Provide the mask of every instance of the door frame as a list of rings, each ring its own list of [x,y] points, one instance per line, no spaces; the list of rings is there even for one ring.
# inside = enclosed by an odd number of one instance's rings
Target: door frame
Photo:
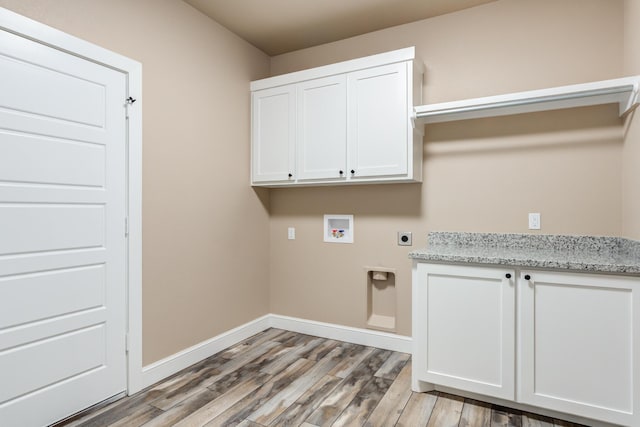
[[[127,345],[127,394],[131,395],[149,385],[144,383],[142,373],[142,64],[136,61],[93,44],[6,9],[0,7],[0,29],[101,65],[120,71],[126,75],[127,87],[127,97],[135,98],[135,102],[128,107],[126,162],[128,235],[127,246],[127,303],[127,329],[126,333]],[[123,233],[126,226],[123,222]]]

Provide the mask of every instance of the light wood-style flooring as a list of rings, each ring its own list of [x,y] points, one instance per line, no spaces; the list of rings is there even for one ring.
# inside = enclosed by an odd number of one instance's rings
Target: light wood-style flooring
[[[108,405],[86,411],[58,425],[90,427],[99,426],[233,426],[250,427],[273,426],[336,426],[479,427],[514,426],[531,427],[578,426],[573,424],[441,393],[413,393],[410,388],[411,372],[410,355],[275,329],[268,329],[132,396],[121,399]]]

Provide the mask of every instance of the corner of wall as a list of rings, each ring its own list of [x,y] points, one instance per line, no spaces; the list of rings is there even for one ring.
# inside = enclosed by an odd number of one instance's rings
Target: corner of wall
[[[640,197],[638,197],[638,188],[640,188],[640,117],[633,113],[626,118],[625,127],[622,166],[622,233],[624,237],[640,240]],[[631,75],[640,74],[640,49],[640,29],[637,24],[640,17],[640,2],[636,0],[624,0],[624,75]]]

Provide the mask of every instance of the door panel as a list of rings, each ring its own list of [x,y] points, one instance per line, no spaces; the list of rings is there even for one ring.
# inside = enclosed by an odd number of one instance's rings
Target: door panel
[[[354,178],[365,177],[403,175],[408,171],[408,144],[409,114],[407,100],[408,88],[407,73],[407,63],[399,63],[350,73],[348,77],[348,124],[349,151],[348,168],[355,171]]]
[[[298,180],[329,179],[342,179],[347,177],[346,164],[347,137],[346,110],[347,105],[346,90],[346,75],[340,75],[311,80],[299,84],[297,89],[299,114],[298,121]]]
[[[252,97],[252,178],[252,182],[287,181],[293,179],[295,173],[294,169],[295,159],[294,155],[295,137],[295,89],[292,85],[253,92]]]
[[[103,367],[106,361],[106,349],[103,344],[105,340],[105,324],[99,324],[76,331],[69,332],[49,339],[44,339],[32,344],[22,345],[13,351],[0,353],[0,376],[4,379],[3,386],[0,390],[0,401],[5,401],[15,396],[20,396],[43,387],[59,382],[90,370]],[[25,366],[29,367],[29,375],[25,375]]]
[[[105,285],[105,264],[53,271],[45,274],[37,273],[10,276],[0,279],[0,298],[5,304],[7,309],[0,312],[0,328],[5,328],[98,307],[103,307],[105,303],[104,298],[106,292]],[[73,294],[74,298],[59,298],[60,293],[65,296]],[[39,296],[35,301],[33,295]]]
[[[0,203],[0,235],[4,236],[0,241],[0,255],[22,254],[29,252],[87,248],[104,245],[105,206],[88,204],[42,204],[38,203],[26,204],[18,204]]]
[[[126,239],[124,234],[125,204],[126,121],[125,116],[126,76],[122,73],[7,32],[0,31],[0,192],[0,383],[0,425],[39,426],[49,424],[126,390],[125,320],[126,282]]]
[[[58,185],[72,185],[96,187],[104,187],[105,181],[105,146],[36,135],[28,135],[4,131],[3,145],[0,145],[0,181]]]
[[[521,402],[601,420],[626,425],[637,425],[634,415],[638,399],[634,392],[640,377],[633,367],[638,365],[638,316],[634,310],[640,300],[637,290],[637,278],[527,270],[520,275],[521,304],[520,323],[523,348],[521,354],[522,365]]]
[[[513,399],[515,395],[515,297],[514,270],[499,268],[438,265],[419,263],[417,267],[417,282],[414,288],[414,308],[416,312],[414,328],[415,351],[413,363],[417,380],[506,399]]]

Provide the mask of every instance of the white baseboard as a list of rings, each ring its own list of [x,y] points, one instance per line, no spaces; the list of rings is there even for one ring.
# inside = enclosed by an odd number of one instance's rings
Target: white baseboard
[[[145,388],[213,355],[247,338],[271,327],[341,341],[384,349],[407,353],[412,353],[412,337],[403,336],[382,332],[296,318],[272,314],[268,314],[200,343],[146,366],[142,368],[140,389]],[[130,394],[139,390],[129,390]]]
[[[269,317],[270,326],[272,327],[300,333],[362,345],[401,352],[408,353],[412,353],[412,338],[410,337],[372,330],[351,327],[279,315],[274,314],[270,314]]]
[[[181,351],[144,367],[142,369],[141,389],[149,386],[219,352],[237,343],[270,327],[270,315],[266,315],[237,327],[212,338]]]

